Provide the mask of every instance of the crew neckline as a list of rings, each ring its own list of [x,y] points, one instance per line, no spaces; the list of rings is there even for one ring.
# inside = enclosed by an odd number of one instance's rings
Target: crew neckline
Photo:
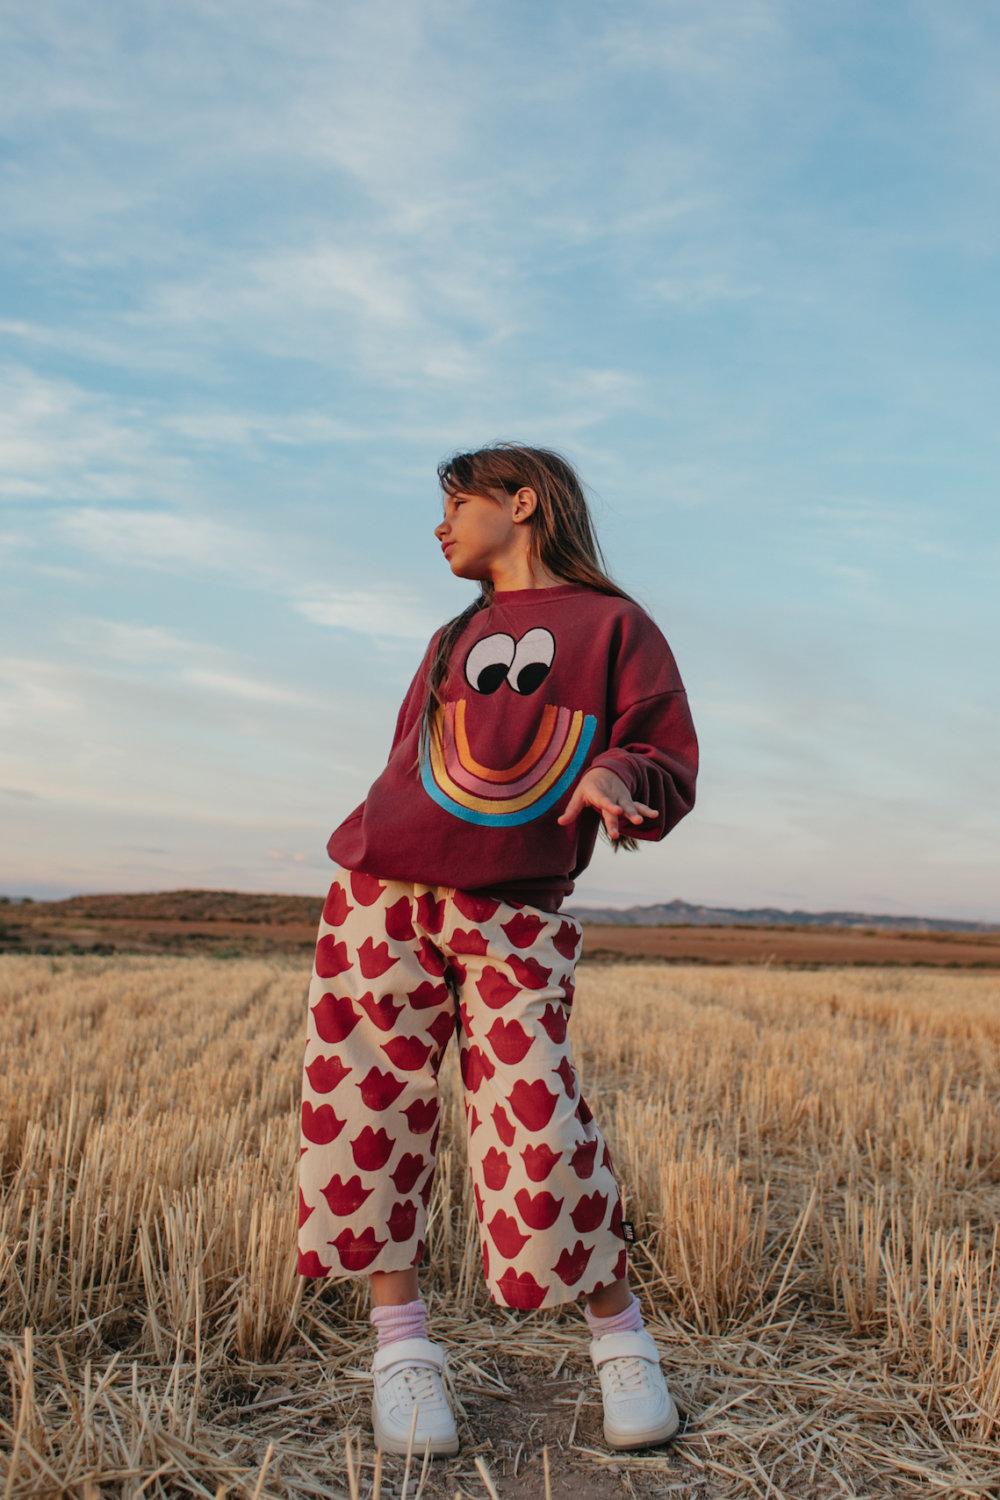
[[[577,594],[592,592],[583,585],[573,583],[541,588],[504,591],[494,590],[492,603],[513,604],[524,604],[568,597]]]

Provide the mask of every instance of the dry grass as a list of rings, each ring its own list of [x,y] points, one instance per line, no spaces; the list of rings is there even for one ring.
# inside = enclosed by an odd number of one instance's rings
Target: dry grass
[[[3,1064],[0,1334],[9,1380],[0,1400],[4,1496],[212,1496],[531,1500],[542,1495],[741,1497],[981,1497],[1000,1494],[1000,1109],[1000,984],[995,976],[843,970],[806,973],[626,965],[582,968],[574,1030],[585,1090],[609,1137],[641,1236],[633,1267],[688,1428],[670,1449],[627,1457],[609,1455],[601,1443],[599,1402],[577,1311],[513,1316],[491,1306],[482,1288],[461,1146],[441,1151],[426,1281],[438,1334],[452,1346],[454,1391],[465,1412],[462,1456],[429,1466],[375,1457],[366,1435],[368,1333],[356,1283],[303,1291],[293,1271],[296,1123],[306,975],[288,959],[0,958]],[[456,1140],[453,1071],[443,1141]]]

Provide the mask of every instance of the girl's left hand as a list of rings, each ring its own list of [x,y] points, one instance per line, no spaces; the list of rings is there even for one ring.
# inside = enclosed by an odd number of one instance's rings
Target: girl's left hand
[[[560,825],[567,825],[575,821],[586,805],[600,813],[610,839],[616,842],[620,836],[619,822],[622,815],[633,824],[639,824],[646,818],[656,817],[656,810],[648,805],[633,801],[626,785],[616,774],[607,769],[598,767],[587,772],[578,784],[565,811],[557,820]]]

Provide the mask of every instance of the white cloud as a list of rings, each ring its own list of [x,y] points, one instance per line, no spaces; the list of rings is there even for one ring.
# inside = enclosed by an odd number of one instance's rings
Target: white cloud
[[[350,423],[323,412],[302,412],[285,415],[236,409],[200,408],[194,411],[178,411],[161,418],[162,427],[205,448],[240,448],[253,449],[269,445],[292,448],[311,446],[331,446],[367,441],[374,435],[373,431],[356,423]]]
[[[85,389],[65,379],[45,377],[22,365],[0,368],[0,493],[23,498],[129,500],[141,495],[174,496],[180,493],[187,467],[184,461],[160,452],[150,426],[136,408]]]
[[[310,705],[318,703],[315,698],[284,686],[265,682],[253,677],[205,668],[188,668],[180,674],[182,680],[215,693],[257,703]]]
[[[638,5],[631,16],[616,16],[601,39],[609,64],[633,72],[648,70],[664,73],[686,88],[703,93],[707,89],[718,91],[731,96],[733,88],[756,91],[764,86],[760,67],[786,35],[781,19],[785,8],[774,0],[718,0],[708,8],[696,0],[656,0]],[[752,58],[757,64],[756,70],[749,65]]]
[[[441,622],[440,615],[420,600],[396,596],[387,588],[385,592],[365,591],[330,592],[325,597],[299,600],[294,606],[297,612],[312,623],[320,626],[351,631],[375,637],[427,640]]]
[[[232,570],[234,558],[246,550],[246,544],[236,529],[222,524],[207,516],[163,510],[118,510],[84,507],[60,513],[56,526],[71,543],[115,564],[143,564],[174,569],[178,563],[212,569]]]
[[[131,624],[99,618],[88,618],[75,621],[70,632],[74,648],[81,648],[103,665],[118,664],[127,668],[168,667],[177,682],[190,684],[213,694],[253,703],[318,707],[321,700],[288,685],[270,681],[247,669],[252,664],[248,658],[204,640],[160,627]]]
[[[189,661],[203,661],[206,653],[218,649],[172,630],[93,617],[69,621],[67,633],[76,644],[103,660],[130,664],[165,663],[178,666]]]

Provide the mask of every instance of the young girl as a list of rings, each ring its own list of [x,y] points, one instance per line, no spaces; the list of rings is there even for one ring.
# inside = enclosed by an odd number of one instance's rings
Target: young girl
[[[487,1285],[494,1300],[510,1308],[535,1309],[582,1298],[603,1394],[606,1441],[614,1448],[639,1447],[670,1438],[679,1420],[628,1281],[620,1198],[608,1150],[580,1091],[566,1036],[581,930],[558,910],[591,857],[600,823],[617,844],[663,837],[693,806],[698,746],[673,655],[653,621],[605,574],[579,479],[556,453],[506,443],[459,455],[439,467],[445,514],[435,532],[453,574],[479,584],[479,597],[435,635],[400,712],[387,766],[327,845],[340,870],[323,909],[310,994],[302,1127],[300,1272],[309,1277],[368,1274],[377,1336],[372,1414],[375,1440],[387,1452],[405,1453],[415,1407],[417,1451],[456,1453],[459,1439],[441,1379],[443,1352],[427,1338],[418,1280],[438,1137],[438,1073],[449,1038],[458,1031],[470,1160]]]

